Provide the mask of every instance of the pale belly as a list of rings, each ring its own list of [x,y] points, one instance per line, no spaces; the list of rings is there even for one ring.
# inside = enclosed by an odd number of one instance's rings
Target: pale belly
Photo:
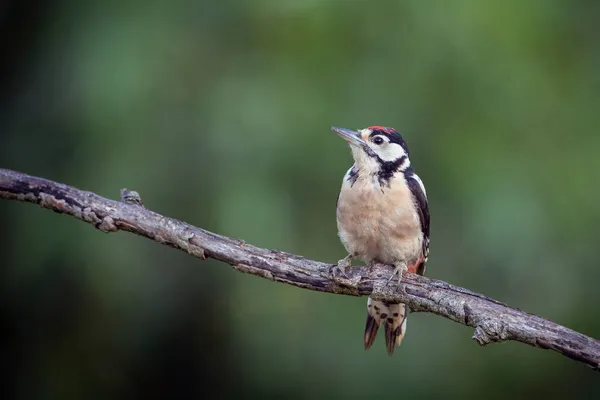
[[[355,185],[351,190],[348,184],[344,183],[338,202],[337,213],[337,221],[339,236],[348,253],[357,256],[367,263],[374,261],[389,264],[402,261],[410,265],[416,263],[422,255],[422,237],[418,215],[414,210],[414,206],[410,192],[407,188],[390,189],[384,192],[376,188],[361,188]]]

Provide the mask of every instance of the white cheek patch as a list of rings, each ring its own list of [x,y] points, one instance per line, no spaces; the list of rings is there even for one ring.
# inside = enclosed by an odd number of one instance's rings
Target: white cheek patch
[[[370,146],[373,150],[383,161],[388,162],[397,160],[406,155],[406,153],[403,148],[399,144],[393,143],[388,143],[380,146],[374,144],[370,144]]]

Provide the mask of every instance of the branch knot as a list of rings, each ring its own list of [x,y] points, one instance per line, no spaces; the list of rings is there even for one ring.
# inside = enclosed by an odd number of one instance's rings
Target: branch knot
[[[487,318],[480,321],[476,327],[472,339],[476,341],[479,345],[484,346],[492,343],[504,341],[509,339],[508,328],[503,321]]]

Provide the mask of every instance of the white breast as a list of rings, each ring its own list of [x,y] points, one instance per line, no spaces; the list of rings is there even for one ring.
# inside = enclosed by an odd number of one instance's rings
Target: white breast
[[[360,176],[353,184],[344,178],[338,202],[337,211],[337,220],[339,236],[347,251],[351,254],[355,254],[366,262],[376,261],[389,264],[399,261],[403,261],[409,264],[416,262],[422,252],[422,236],[419,219],[410,190],[406,184],[402,175],[392,178],[390,187],[380,185],[377,176],[372,175]]]

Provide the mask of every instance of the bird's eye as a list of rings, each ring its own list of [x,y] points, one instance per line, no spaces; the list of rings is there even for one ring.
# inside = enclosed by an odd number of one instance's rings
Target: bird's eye
[[[378,136],[376,136],[373,140],[374,143],[378,145],[381,145],[384,141],[384,139],[382,137]]]

